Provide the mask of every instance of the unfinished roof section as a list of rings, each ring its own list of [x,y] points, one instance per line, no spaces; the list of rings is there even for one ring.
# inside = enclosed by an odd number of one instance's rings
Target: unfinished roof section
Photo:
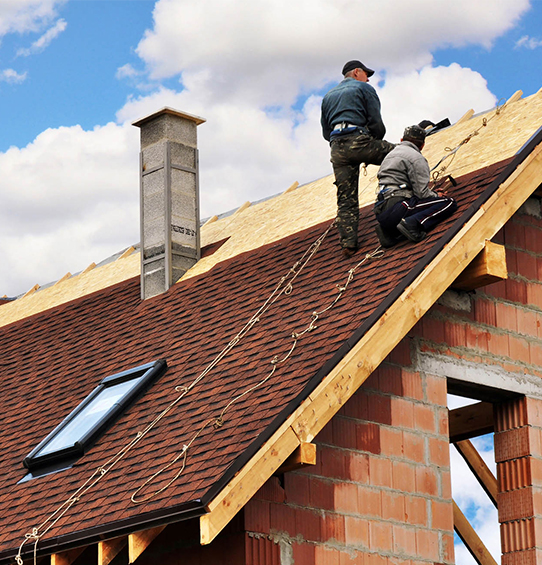
[[[194,276],[206,271],[218,263],[244,252],[272,242],[334,217],[336,213],[336,198],[332,175],[295,188],[287,188],[283,194],[252,206],[243,205],[238,213],[208,222],[201,230],[202,247],[224,242],[215,252],[201,259],[183,278]],[[537,130],[542,121],[542,92],[520,100],[516,94],[499,112],[495,109],[480,115],[472,116],[470,111],[456,124],[429,137],[424,152],[432,167],[450,152],[445,148],[454,148],[474,132],[479,131],[452,156],[441,164],[448,167],[446,174],[459,176],[515,155]],[[0,326],[55,306],[139,274],[138,253],[135,258],[98,268],[90,277],[82,275],[65,280],[59,288],[45,289],[17,301],[3,305],[0,317]],[[360,179],[360,196],[362,204],[373,201],[375,196],[377,167],[368,167],[366,176],[362,175]]]
[[[326,221],[221,262],[199,276],[185,277],[165,294],[140,302],[137,277],[0,329],[3,371],[17,378],[6,379],[0,403],[5,423],[0,433],[2,469],[0,511],[6,523],[0,532],[0,557],[11,557],[26,533],[44,521],[99,465],[103,465],[163,410],[175,402],[173,410],[53,527],[39,543],[43,552],[116,535],[120,531],[147,528],[201,513],[201,541],[207,544],[300,444],[310,441],[497,232],[542,181],[542,146],[538,135],[515,160],[507,160],[459,178],[452,194],[458,199],[460,210],[419,245],[404,243],[370,259],[361,254],[348,261],[339,256],[336,231]],[[112,374],[160,358],[167,359],[169,370],[72,469],[18,484],[25,472],[21,459],[94,387],[103,374]],[[361,210],[361,236],[369,252],[377,247],[371,206]],[[304,256],[305,268],[290,269]],[[131,502],[134,493],[137,500],[148,499],[143,505]],[[354,277],[341,292],[354,268]],[[173,468],[165,467],[177,457]],[[312,313],[319,312],[317,324]]]

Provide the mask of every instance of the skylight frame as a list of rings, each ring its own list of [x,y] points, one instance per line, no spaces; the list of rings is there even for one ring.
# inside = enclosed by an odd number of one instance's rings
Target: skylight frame
[[[158,360],[104,378],[96,388],[57,426],[24,458],[23,464],[34,476],[69,467],[90,449],[103,434],[126,410],[138,398],[167,370],[167,364],[165,360]],[[59,437],[62,432],[96,399],[105,391],[134,379],[141,379],[135,385],[126,392],[91,426],[70,445],[53,451],[40,454],[52,441]]]

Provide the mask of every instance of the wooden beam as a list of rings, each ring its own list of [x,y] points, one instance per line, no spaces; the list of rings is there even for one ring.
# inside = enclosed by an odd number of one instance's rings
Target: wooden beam
[[[475,113],[473,109],[469,109],[456,123],[455,125],[460,124],[464,122],[469,120],[474,114]]]
[[[218,216],[216,215],[214,215],[208,219],[204,224],[203,226],[205,226],[212,223],[216,222],[218,220]]]
[[[117,261],[125,258],[129,256],[134,253],[135,249],[133,246],[129,246],[117,259]]]
[[[40,284],[36,284],[24,294],[22,298],[24,298],[33,294],[40,288]]]
[[[508,99],[506,103],[509,104],[517,101],[522,98],[523,92],[520,90],[518,90]]]
[[[496,244],[490,241],[486,241],[484,248],[451,285],[454,288],[465,290],[473,290],[482,286],[503,280],[508,278],[505,249],[502,245]]]
[[[454,445],[465,461],[477,479],[480,485],[489,497],[497,509],[497,500],[498,486],[496,478],[486,464],[472,443],[468,439],[454,443]]]
[[[284,194],[294,191],[299,186],[299,182],[297,181],[295,181],[291,186],[284,191]]]
[[[337,364],[333,369],[258,451],[207,506],[208,513],[200,517],[200,543],[209,544],[265,482],[283,463],[301,442],[311,442],[314,438],[409,331],[484,247],[486,240],[491,240],[538,186],[542,179],[542,144],[539,144],[462,227],[454,237],[413,282]]]
[[[246,209],[251,206],[251,202],[249,201],[247,201],[239,207],[234,213],[234,214],[238,214],[242,212]]]
[[[453,500],[454,529],[465,545],[475,560],[480,565],[497,565],[497,563],[489,552],[456,503]]]
[[[98,543],[98,565],[108,565],[124,548],[128,543],[128,537],[124,536],[124,537],[115,538],[110,540],[102,541]]]
[[[97,263],[93,262],[87,266],[81,273],[81,275],[87,274],[95,268],[96,268],[96,264]]]
[[[55,282],[53,286],[57,285],[67,280],[72,276],[70,272],[67,272],[62,278]]]
[[[307,466],[316,464],[316,444],[303,442],[295,450],[277,470],[276,474],[280,474],[305,467]]]
[[[449,430],[450,442],[452,443],[490,433],[494,432],[493,405],[488,402],[479,402],[470,405],[455,409],[449,411]]]
[[[164,530],[166,526],[161,526],[130,534],[128,537],[128,542],[129,564],[134,563],[137,559],[147,548],[156,537]]]
[[[78,557],[82,554],[86,547],[80,547],[72,550],[51,555],[51,565],[72,565]]]

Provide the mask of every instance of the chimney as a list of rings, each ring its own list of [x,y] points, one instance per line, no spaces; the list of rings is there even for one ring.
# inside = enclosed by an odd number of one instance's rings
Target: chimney
[[[141,299],[150,298],[166,291],[200,258],[200,237],[197,126],[206,121],[202,118],[174,110],[166,107],[132,124],[141,129],[140,178],[141,269]]]

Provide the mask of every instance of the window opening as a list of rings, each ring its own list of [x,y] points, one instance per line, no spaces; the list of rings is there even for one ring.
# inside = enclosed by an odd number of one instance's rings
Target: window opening
[[[128,407],[168,368],[164,359],[141,366],[106,377],[37,447],[33,449],[23,461],[24,466],[35,476],[66,468],[70,466],[85,453]]]

